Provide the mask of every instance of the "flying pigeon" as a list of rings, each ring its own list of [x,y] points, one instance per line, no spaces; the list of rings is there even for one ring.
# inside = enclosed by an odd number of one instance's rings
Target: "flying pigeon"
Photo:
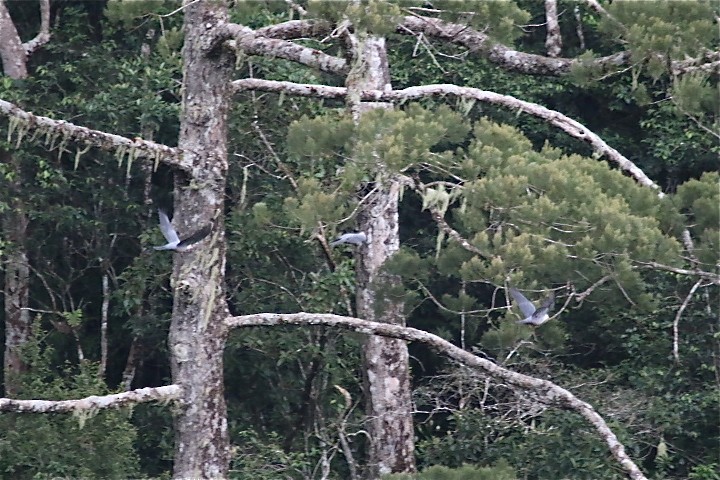
[[[205,238],[212,230],[212,225],[208,224],[193,234],[181,240],[180,239],[175,229],[172,225],[165,211],[158,209],[158,213],[160,221],[160,229],[168,243],[162,246],[154,246],[154,250],[174,250],[178,252],[182,252],[187,251],[193,245]]]
[[[360,245],[366,241],[368,236],[363,232],[358,232],[356,233],[346,233],[341,235],[337,239],[330,243],[330,246],[334,247],[340,244],[344,244],[344,243],[356,245]]]
[[[527,324],[536,327],[544,323],[549,320],[549,310],[554,301],[554,295],[552,291],[550,295],[540,306],[537,310],[534,305],[527,298],[514,288],[510,288],[509,291],[525,318],[516,322],[520,324]]]

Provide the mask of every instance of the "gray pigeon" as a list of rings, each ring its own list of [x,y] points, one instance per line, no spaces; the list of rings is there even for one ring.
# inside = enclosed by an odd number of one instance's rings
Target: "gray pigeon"
[[[362,245],[367,239],[367,235],[363,232],[359,232],[355,233],[346,233],[341,235],[337,239],[329,244],[333,247],[345,243],[355,245]]]
[[[178,235],[175,229],[172,225],[165,211],[158,209],[158,213],[160,222],[160,229],[168,243],[162,246],[154,246],[154,250],[173,250],[179,252],[187,251],[190,247],[205,238],[212,230],[212,226],[209,224],[199,230],[191,235],[181,240]]]
[[[527,324],[536,327],[544,323],[549,320],[549,310],[554,301],[554,293],[551,291],[550,295],[540,306],[537,310],[534,305],[527,298],[514,288],[510,288],[509,291],[525,318],[516,322],[522,324]]]

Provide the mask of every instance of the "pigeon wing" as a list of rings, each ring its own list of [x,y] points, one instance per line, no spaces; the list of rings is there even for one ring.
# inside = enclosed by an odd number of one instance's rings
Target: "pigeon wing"
[[[526,318],[532,316],[536,309],[534,305],[523,295],[517,290],[513,288],[510,288],[509,291],[522,313]]]
[[[209,235],[212,230],[212,225],[208,224],[196,232],[180,241],[178,244],[178,248],[187,247],[194,244],[199,242]]]
[[[160,222],[160,228],[163,235],[169,243],[175,243],[177,244],[180,240],[176,231],[171,224],[166,212],[161,209],[158,209],[158,213]]]

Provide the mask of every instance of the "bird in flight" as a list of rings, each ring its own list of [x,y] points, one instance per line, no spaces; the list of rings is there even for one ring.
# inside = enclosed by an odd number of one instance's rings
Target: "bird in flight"
[[[212,225],[208,224],[193,234],[181,240],[178,235],[176,230],[172,225],[165,211],[161,209],[158,209],[161,231],[168,243],[162,246],[154,246],[154,250],[173,250],[178,252],[182,252],[186,251],[195,244],[199,242],[209,235],[212,230]]]
[[[366,241],[368,236],[363,232],[358,232],[356,233],[346,233],[341,235],[329,245],[333,247],[341,244],[348,243],[346,244],[360,245]]]
[[[515,288],[510,288],[509,291],[525,318],[516,322],[520,324],[527,324],[536,327],[541,325],[549,320],[549,311],[554,301],[554,295],[552,290],[549,297],[536,309],[533,303],[531,302]]]

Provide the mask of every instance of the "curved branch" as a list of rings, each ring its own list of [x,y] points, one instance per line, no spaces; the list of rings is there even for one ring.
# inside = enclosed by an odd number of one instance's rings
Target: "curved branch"
[[[186,170],[190,169],[190,160],[185,160],[180,149],[137,138],[131,140],[125,137],[83,127],[64,121],[32,114],[7,101],[0,100],[0,115],[19,122],[17,135],[23,135],[27,133],[45,133],[46,138],[58,137],[63,140],[70,140],[84,143],[89,146],[96,147],[104,150],[117,152],[123,150],[134,158],[143,158],[160,162]]]
[[[74,400],[51,401],[47,400],[19,400],[4,398],[0,398],[0,412],[35,413],[66,413],[85,412],[113,408],[120,408],[126,406],[155,401],[160,402],[167,402],[180,399],[182,386],[173,384],[166,386],[152,388],[148,387],[121,393],[102,396],[90,396],[82,399]]]
[[[452,95],[515,109],[542,119],[573,137],[588,143],[597,153],[604,155],[619,168],[643,185],[657,190],[659,196],[663,196],[659,186],[648,177],[642,170],[582,124],[558,112],[537,104],[520,100],[514,97],[469,87],[461,87],[450,84],[437,84],[413,87],[395,91],[363,90],[360,94],[362,101],[393,101],[398,102],[430,96]],[[343,98],[347,90],[343,87],[332,87],[321,85],[312,85],[254,79],[244,79],[232,82],[235,90],[258,90],[288,93],[303,96],[309,96],[321,98]]]
[[[23,44],[24,49],[27,56],[31,55],[32,53],[50,40],[50,9],[49,0],[40,0],[41,25],[40,30],[34,38]]]
[[[692,286],[689,292],[679,308],[673,322],[673,344],[672,353],[676,363],[680,363],[679,348],[679,322],[684,311],[687,307],[696,290],[702,284],[702,279],[700,279]]]
[[[604,420],[591,405],[579,399],[567,390],[551,382],[508,370],[488,360],[476,356],[435,335],[417,329],[391,324],[367,321],[361,319],[330,314],[317,314],[307,313],[285,314],[260,313],[256,314],[225,318],[225,323],[229,328],[259,326],[298,325],[321,325],[344,329],[368,335],[376,335],[408,341],[416,341],[427,345],[436,351],[466,366],[480,370],[496,379],[525,392],[534,400],[543,404],[574,411],[582,416],[594,427],[598,434],[606,443],[615,459],[631,479],[638,480],[646,478],[637,466],[627,455],[623,446]]]
[[[299,45],[289,41],[266,37],[259,32],[245,26],[237,24],[225,24],[218,27],[216,42],[223,42],[234,50],[239,50],[247,54],[281,58],[293,61],[318,70],[339,75],[347,74],[349,69],[345,59],[329,55],[319,50]],[[282,30],[265,30],[269,34],[280,35]],[[300,25],[304,21],[295,21]]]

